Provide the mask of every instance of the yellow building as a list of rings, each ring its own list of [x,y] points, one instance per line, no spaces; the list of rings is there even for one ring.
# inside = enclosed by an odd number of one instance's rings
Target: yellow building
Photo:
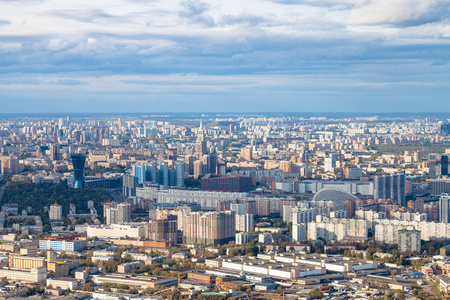
[[[9,259],[9,264],[10,268],[31,269],[33,268],[44,267],[46,266],[46,258],[42,257],[36,257],[22,256],[14,254],[10,254]]]

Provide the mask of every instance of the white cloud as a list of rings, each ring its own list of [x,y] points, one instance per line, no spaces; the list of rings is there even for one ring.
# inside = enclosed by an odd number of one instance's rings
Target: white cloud
[[[367,25],[382,24],[402,25],[406,26],[415,25],[419,25],[428,23],[441,21],[449,16],[449,8],[450,2],[447,0],[371,0],[365,4],[354,8],[350,13],[348,24],[363,24]]]
[[[51,39],[49,43],[47,49],[49,49],[51,51],[60,51],[66,48],[67,44],[67,42],[63,40],[59,39]]]

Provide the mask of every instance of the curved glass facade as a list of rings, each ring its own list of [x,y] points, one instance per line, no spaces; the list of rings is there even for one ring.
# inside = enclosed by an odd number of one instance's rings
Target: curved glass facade
[[[72,154],[71,159],[72,157],[72,161],[74,172],[74,188],[79,188],[79,189],[83,188],[84,184],[84,167],[86,158],[85,155],[81,154]]]

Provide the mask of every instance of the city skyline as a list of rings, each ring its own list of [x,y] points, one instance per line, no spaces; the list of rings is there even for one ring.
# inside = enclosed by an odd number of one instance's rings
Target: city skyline
[[[450,29],[446,1],[401,0],[393,4],[388,1],[342,0],[309,1],[303,0],[228,1],[222,4],[211,1],[145,1],[129,0],[106,2],[40,0],[36,1],[0,1],[0,8],[3,13],[0,19],[0,101],[2,113],[121,112],[251,112],[255,111],[356,112],[421,112],[450,111],[448,75],[450,71],[447,63]]]

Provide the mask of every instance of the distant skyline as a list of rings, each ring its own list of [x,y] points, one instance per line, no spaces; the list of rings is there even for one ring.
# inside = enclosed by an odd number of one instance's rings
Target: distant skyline
[[[272,0],[221,1],[103,0],[92,1],[80,0],[0,0],[0,113],[86,113],[95,112],[118,113],[199,112],[374,112],[450,112],[450,0]]]

